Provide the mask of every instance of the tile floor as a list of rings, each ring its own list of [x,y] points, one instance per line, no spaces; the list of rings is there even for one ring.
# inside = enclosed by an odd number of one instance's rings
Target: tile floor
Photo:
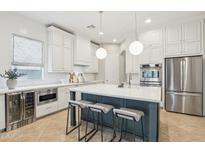
[[[45,141],[49,142],[56,141],[77,141],[77,131],[69,135],[65,135],[65,128],[67,112],[63,111],[58,113],[57,113],[38,120],[36,122],[12,131],[6,132],[0,134],[0,141],[21,141],[25,142],[32,141]],[[205,141],[205,118],[199,117],[180,114],[172,113],[161,110],[160,115],[160,141]],[[112,129],[105,129],[105,141],[109,141],[109,140],[112,135]],[[100,141],[100,133],[99,133],[90,141]],[[127,137],[128,138],[122,141],[133,141],[133,138]],[[84,133],[84,128],[82,128],[82,133]]]

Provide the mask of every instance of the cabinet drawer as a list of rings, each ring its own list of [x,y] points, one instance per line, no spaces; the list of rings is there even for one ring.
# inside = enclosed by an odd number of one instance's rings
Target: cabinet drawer
[[[42,105],[36,107],[36,116],[37,118],[40,117],[47,115],[56,111],[57,111],[58,105],[58,103],[56,102],[52,102],[54,103],[50,103]]]

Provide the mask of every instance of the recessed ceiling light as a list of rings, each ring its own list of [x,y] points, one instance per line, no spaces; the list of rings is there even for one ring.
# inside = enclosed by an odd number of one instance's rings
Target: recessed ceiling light
[[[116,42],[118,40],[114,39],[113,38],[113,42]]]
[[[99,35],[104,35],[104,33],[103,32],[99,32]]]
[[[146,18],[145,23],[151,23],[153,21],[151,19],[147,19]]]

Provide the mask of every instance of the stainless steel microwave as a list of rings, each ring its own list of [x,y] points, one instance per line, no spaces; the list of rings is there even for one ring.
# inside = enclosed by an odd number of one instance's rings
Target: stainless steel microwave
[[[38,102],[37,100],[37,105],[40,105],[52,102],[57,101],[57,88],[52,88],[50,89],[43,89],[37,92],[37,96]]]

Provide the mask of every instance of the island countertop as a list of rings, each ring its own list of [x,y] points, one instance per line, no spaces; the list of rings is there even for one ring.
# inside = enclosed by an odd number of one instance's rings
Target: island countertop
[[[161,103],[161,87],[148,87],[134,86],[130,88],[128,87],[120,88],[119,89],[117,85],[109,84],[96,84],[94,85],[89,85],[80,87],[72,88],[69,90],[71,91],[84,93],[98,95],[114,97],[126,99],[138,100],[143,101],[158,103]]]

